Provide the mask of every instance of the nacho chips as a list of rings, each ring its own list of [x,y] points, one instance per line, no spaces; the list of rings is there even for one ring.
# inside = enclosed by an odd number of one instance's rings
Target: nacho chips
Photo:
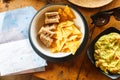
[[[59,23],[55,32],[55,35],[53,36],[54,40],[54,43],[52,45],[51,50],[53,53],[58,52],[72,52],[73,56],[74,55],[80,44],[80,39],[81,41],[82,34],[78,28],[76,26],[73,21],[68,21],[70,20]]]
[[[68,6],[64,6],[66,7],[63,9],[59,8],[58,11],[58,12],[60,16],[60,20],[61,22],[69,20],[73,20],[75,17],[75,16],[71,10]]]

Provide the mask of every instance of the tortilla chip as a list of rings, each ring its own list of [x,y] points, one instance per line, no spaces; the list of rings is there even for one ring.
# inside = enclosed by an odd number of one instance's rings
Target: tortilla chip
[[[75,34],[81,35],[81,33],[79,29],[74,25],[72,25],[74,35]]]
[[[59,8],[58,11],[58,12],[60,16],[60,22],[67,21],[68,20],[72,20],[76,17],[75,16],[72,11],[68,6],[64,6],[66,7],[63,9]]]
[[[52,45],[51,51],[54,52],[70,52],[74,55],[76,51],[80,44],[80,40],[82,36],[81,32],[80,31],[75,25],[73,21],[66,21],[64,22],[60,22],[62,23],[58,24],[57,29],[55,32],[57,34],[53,37],[57,40],[54,40],[54,44],[56,45]]]
[[[64,9],[64,11],[68,16],[69,20],[71,20],[75,18],[74,14],[73,13],[69,7],[67,5]]]
[[[80,41],[70,41],[66,43],[68,47],[70,49],[70,53],[71,51],[73,55],[74,55],[80,44]]]

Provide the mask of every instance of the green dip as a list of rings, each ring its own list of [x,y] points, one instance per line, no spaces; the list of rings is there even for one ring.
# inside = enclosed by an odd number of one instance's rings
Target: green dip
[[[95,44],[94,48],[95,48],[94,54],[96,67],[98,67],[106,73],[110,73],[108,72],[115,74],[120,74],[120,34],[113,32],[106,35],[104,35],[98,39],[98,40]]]

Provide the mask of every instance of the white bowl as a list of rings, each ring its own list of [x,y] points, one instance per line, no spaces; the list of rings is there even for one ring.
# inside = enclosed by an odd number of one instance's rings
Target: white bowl
[[[81,32],[82,32],[82,39],[80,43],[81,43],[75,54],[75,55],[70,54],[72,53],[64,53],[60,52],[56,53],[52,54],[54,53],[51,53],[50,49],[43,45],[42,42],[41,43],[38,37],[38,32],[40,28],[41,28],[44,23],[45,16],[44,18],[45,11],[46,12],[53,11],[57,11],[59,7],[60,8],[63,8],[67,5],[65,4],[50,4],[48,5],[47,5],[40,9],[36,14],[32,20],[29,28],[29,39],[31,44],[33,48],[36,52],[39,55],[49,61],[60,62],[65,61],[81,53],[81,52],[85,46],[87,42],[88,36],[88,28],[87,23],[85,19],[81,13],[76,9],[76,7],[67,4],[71,9],[75,15],[77,17],[74,20],[75,24],[79,27]]]

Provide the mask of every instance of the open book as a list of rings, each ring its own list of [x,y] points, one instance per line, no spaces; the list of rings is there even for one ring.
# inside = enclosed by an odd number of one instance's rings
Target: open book
[[[1,76],[7,75],[18,74],[29,73],[34,72],[43,71],[46,69],[43,67],[47,66],[47,65],[46,61],[36,54],[32,48],[29,42],[28,37],[28,31],[29,25],[32,19],[36,12],[36,10],[34,8],[30,7],[24,7],[26,8],[22,8],[14,10],[1,13],[0,14],[0,72]]]

